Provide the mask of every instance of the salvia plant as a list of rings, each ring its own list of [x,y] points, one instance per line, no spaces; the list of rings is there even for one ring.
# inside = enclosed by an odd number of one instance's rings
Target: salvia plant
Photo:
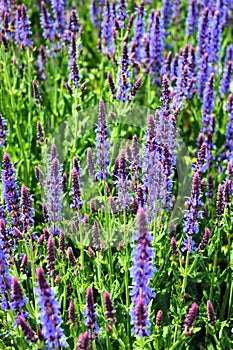
[[[0,223],[0,350],[88,350],[160,350],[233,349],[233,226],[233,82],[233,2],[228,0],[157,0],[152,0],[28,1],[0,0],[0,164],[1,168]]]

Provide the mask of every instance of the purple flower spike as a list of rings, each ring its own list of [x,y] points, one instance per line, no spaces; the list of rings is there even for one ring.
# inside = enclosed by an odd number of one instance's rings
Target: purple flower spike
[[[77,345],[76,350],[86,350],[90,349],[90,342],[89,333],[87,332],[84,333],[79,335]]]
[[[198,56],[199,60],[201,60],[204,54],[209,52],[208,43],[209,45],[208,40],[209,40],[208,33],[209,17],[209,9],[207,8],[205,8],[200,18],[199,24],[198,37]]]
[[[225,205],[224,206],[223,190],[223,186],[220,184],[219,183],[217,194],[216,211],[217,220],[220,221],[221,221],[223,216]]]
[[[183,325],[184,331],[188,332],[191,327],[195,321],[198,313],[198,306],[196,302],[194,302],[191,306],[186,317]]]
[[[72,59],[71,66],[71,78],[73,82],[76,89],[79,87],[79,82],[80,78],[78,65],[77,64],[76,59]]]
[[[166,32],[169,28],[171,23],[172,5],[172,2],[169,0],[163,0],[162,7],[163,23],[163,27]]]
[[[131,88],[131,86],[128,79],[130,77],[128,68],[129,66],[128,48],[127,43],[128,42],[124,41],[122,47],[121,66],[118,76],[118,93],[116,97],[122,102],[126,102],[127,101],[129,92]]]
[[[191,196],[189,203],[189,208],[185,214],[185,222],[184,229],[183,229],[187,236],[187,237],[188,238],[183,241],[183,246],[182,251],[189,250],[191,253],[194,249],[194,242],[192,241],[192,237],[193,235],[199,233],[198,219],[201,218],[201,214],[199,210],[201,204],[200,197],[200,177],[199,172],[195,172],[193,178]]]
[[[19,198],[18,185],[15,178],[14,173],[15,175],[15,169],[12,164],[9,155],[5,152],[3,159],[2,183],[2,187],[4,202],[5,200],[7,210],[9,214],[11,217],[11,222],[12,226],[16,226],[19,225],[20,220],[19,203]]]
[[[89,329],[89,338],[92,339],[96,339],[98,335],[99,331],[99,328],[96,321],[97,319],[96,309],[95,308],[93,296],[93,292],[91,287],[88,287],[86,293],[86,305],[84,313],[85,317],[85,324]]]
[[[97,135],[96,138],[96,144],[97,154],[96,154],[98,170],[96,176],[98,180],[102,180],[100,179],[106,180],[108,174],[109,174],[108,170],[109,160],[109,154],[108,156],[110,145],[107,138],[109,133],[106,122],[106,114],[105,110],[104,101],[100,99],[99,105],[98,122],[96,130]]]
[[[27,312],[23,312],[24,307],[25,309],[26,303],[29,301],[25,298],[24,298],[22,289],[20,284],[17,278],[13,276],[12,281],[12,298],[11,309],[15,310],[17,314],[23,316],[25,319],[28,315],[28,313]],[[16,322],[14,325],[14,327],[17,323],[17,319]]]
[[[31,33],[30,26],[30,21],[29,21],[25,5],[23,5],[25,4],[19,5],[17,10],[15,24],[15,31],[16,29],[15,38],[15,43],[20,45],[20,46],[23,50],[25,46],[30,46],[32,45],[32,41],[30,38]]]
[[[227,64],[225,64],[224,70],[220,85],[220,96],[222,100],[226,94],[230,91],[230,84],[232,80],[232,70],[233,72],[232,65],[232,61],[228,61]]]
[[[1,269],[0,278],[0,308],[4,311],[6,311],[9,307],[8,301],[6,297],[7,293],[11,290],[12,280],[11,276],[9,274],[8,269],[7,256],[4,251],[3,248],[3,243],[1,233],[0,236],[0,265]]]
[[[105,48],[106,48],[106,53],[107,51],[110,55],[113,52],[114,48],[113,44],[112,46],[113,38],[114,18],[110,4],[109,0],[106,0],[105,9],[103,15],[103,19],[101,35],[102,43]]]
[[[197,4],[196,0],[189,0],[188,3],[188,14],[187,21],[186,34],[188,37],[191,36],[196,28],[197,24],[197,17],[198,13],[197,8]]]
[[[74,324],[76,319],[75,311],[74,302],[75,301],[71,300],[69,306],[68,313],[68,317],[71,324]]]
[[[53,228],[53,233],[55,233],[55,227],[57,223],[61,220],[62,202],[61,197],[62,199],[62,184],[63,180],[61,172],[61,166],[57,157],[56,145],[52,145],[51,148],[51,159],[50,161],[48,174],[47,181],[47,206],[49,218],[49,221],[52,221],[54,227]]]
[[[21,221],[23,225],[23,230],[26,234],[34,224],[33,216],[34,214],[34,210],[31,205],[32,199],[30,193],[25,185],[22,185],[21,192],[21,202],[22,208]]]
[[[156,315],[156,322],[155,322],[158,327],[161,326],[162,322],[163,311],[161,310],[159,310]]]
[[[132,49],[131,54],[133,54],[133,57],[135,61],[140,63],[143,55],[142,54],[142,43],[144,32],[145,25],[144,16],[144,7],[145,3],[144,0],[140,1],[140,5],[136,10],[136,18],[134,22],[134,35],[132,39]]]
[[[9,134],[7,128],[7,124],[5,120],[1,114],[0,115],[0,147],[2,147],[2,148],[6,146],[6,138],[8,135]]]
[[[54,24],[52,20],[51,19],[50,14],[46,8],[44,1],[42,1],[41,4],[41,25],[43,32],[43,37],[51,42],[52,42],[53,39],[55,35],[54,29]]]
[[[208,320],[212,326],[214,325],[216,321],[216,317],[215,315],[213,306],[210,300],[208,300],[207,303],[207,314]]]
[[[132,266],[130,269],[130,273],[132,280],[132,289],[130,293],[133,306],[131,310],[131,323],[133,326],[132,333],[141,336],[150,335],[150,323],[148,317],[144,317],[147,313],[150,299],[156,295],[149,286],[154,273],[156,270],[153,266],[153,259],[155,255],[151,247],[152,238],[147,229],[147,218],[145,210],[143,208],[139,208],[137,217],[138,221],[138,230],[135,238],[137,243],[134,248],[132,252]]]
[[[203,98],[203,93],[209,76],[210,68],[209,61],[209,57],[208,53],[205,53],[202,58],[199,72],[198,77],[198,94],[200,98]]]
[[[72,190],[70,194],[72,195],[72,202],[71,207],[75,209],[73,210],[79,211],[82,207],[83,202],[82,202],[81,198],[80,183],[80,176],[78,170],[74,167],[72,170]]]
[[[110,295],[106,290],[104,293],[104,302],[106,311],[105,314],[108,321],[108,324],[111,325],[116,322],[115,314],[114,312],[114,308],[112,304],[112,301]]]
[[[55,265],[55,253],[53,237],[51,235],[48,240],[47,247],[47,252],[48,270],[51,277],[54,275]]]
[[[149,34],[150,38],[149,44],[150,58],[150,73],[152,77],[152,81],[153,83],[158,82],[158,78],[160,71],[162,67],[163,57],[162,57],[164,46],[164,40],[162,26],[161,13],[159,9],[154,16],[154,21],[152,22],[151,29]]]
[[[38,267],[36,271],[36,276],[38,284],[38,288],[36,290],[37,297],[37,301],[39,308],[39,314],[40,320],[42,327],[42,333],[46,343],[47,347],[51,350],[55,348],[67,348],[66,338],[61,327],[62,320],[60,314],[60,305],[56,300],[56,296],[54,292],[49,285],[47,281],[42,268]]]
[[[17,319],[17,322],[18,324],[21,328],[24,335],[26,339],[34,343],[36,343],[35,335],[33,331],[29,325],[27,323],[24,318],[20,315],[19,315]]]
[[[52,7],[55,21],[55,24],[54,24],[56,31],[57,31],[61,34],[65,33],[64,32],[65,24],[65,1],[63,0],[51,0]]]
[[[202,115],[202,132],[206,134],[209,129],[210,121],[210,115],[214,107],[214,99],[215,95],[214,90],[214,80],[215,76],[214,73],[211,73],[205,88],[204,91],[203,96]]]
[[[133,334],[135,334],[139,336],[140,337],[142,337],[150,335],[150,333],[147,328],[149,328],[151,325],[148,319],[147,307],[146,305],[143,297],[139,297],[136,304],[135,311],[135,327],[133,330]]]
[[[199,253],[204,250],[208,243],[210,238],[210,231],[208,227],[207,229],[206,227],[205,232],[199,247],[198,249],[198,253]]]
[[[218,11],[216,11],[213,18],[212,22],[212,26],[210,44],[210,58],[211,62],[218,63],[219,59],[219,55],[221,46],[221,39],[222,27],[220,23],[220,12]]]

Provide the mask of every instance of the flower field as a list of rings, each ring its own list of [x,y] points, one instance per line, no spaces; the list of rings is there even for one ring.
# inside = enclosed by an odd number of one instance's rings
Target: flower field
[[[222,350],[233,349],[233,198],[233,1],[227,0],[133,0],[83,0],[79,1],[57,0],[32,1],[0,0],[0,164],[1,168],[0,233],[0,350],[62,350],[117,350]]]

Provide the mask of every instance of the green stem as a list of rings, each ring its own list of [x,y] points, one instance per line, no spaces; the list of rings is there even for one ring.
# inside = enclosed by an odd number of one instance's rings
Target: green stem
[[[210,289],[209,300],[212,300],[213,296],[214,283],[215,279],[216,272],[217,268],[218,250],[219,246],[219,235],[220,231],[218,227],[217,229],[217,236],[215,250],[214,260],[212,276],[211,281],[211,285]]]

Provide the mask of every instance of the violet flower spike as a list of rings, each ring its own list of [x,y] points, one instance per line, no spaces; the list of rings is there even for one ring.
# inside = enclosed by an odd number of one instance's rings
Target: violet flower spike
[[[41,26],[43,31],[43,35],[44,39],[48,39],[51,43],[55,35],[54,28],[54,24],[52,20],[49,12],[47,9],[44,1],[42,1],[41,4],[41,12],[40,16]]]
[[[194,302],[191,306],[186,317],[183,325],[184,331],[188,332],[191,327],[195,321],[198,313],[198,306],[196,302]]]
[[[188,3],[188,13],[186,25],[186,34],[189,38],[192,35],[196,28],[197,24],[197,17],[198,13],[196,0],[189,0]]]
[[[109,173],[108,169],[109,161],[109,151],[110,145],[108,141],[108,137],[109,131],[107,125],[106,119],[106,115],[104,101],[100,100],[99,104],[98,121],[96,129],[97,136],[96,137],[96,146],[97,152],[96,156],[97,160],[97,165],[98,169],[96,174],[97,180],[102,180],[100,179],[106,180],[107,176]]]
[[[23,296],[23,292],[20,284],[17,278],[18,277],[13,277],[12,280],[12,298],[11,309],[16,311],[17,314],[22,316],[26,319],[27,318],[29,314],[25,311],[22,310],[26,307],[26,303],[29,301]],[[14,328],[17,324],[17,318],[16,321],[13,326]]]
[[[7,256],[4,252],[3,247],[3,243],[1,233],[0,236],[0,264],[1,268],[0,281],[0,308],[4,311],[5,311],[10,308],[8,301],[7,294],[10,292],[12,284],[12,279],[10,275],[9,274],[8,267]]]
[[[7,125],[5,118],[4,119],[1,113],[0,116],[0,147],[2,147],[2,148],[6,146],[6,137],[9,135]]]
[[[25,185],[22,185],[21,192],[21,199],[22,213],[20,219],[22,223],[23,227],[23,231],[24,233],[28,233],[31,227],[34,226],[34,221],[33,217],[35,212],[33,207],[31,206],[32,198],[30,194],[30,193]]]
[[[36,275],[38,286],[36,289],[37,301],[39,308],[39,316],[42,327],[42,333],[46,344],[48,349],[61,348],[67,348],[66,338],[61,327],[62,320],[60,314],[60,306],[56,299],[56,295],[49,285],[45,277],[43,269],[39,266],[36,271]]]
[[[138,212],[137,220],[138,224],[138,229],[135,238],[137,242],[133,250],[131,255],[132,259],[132,266],[130,269],[130,275],[132,279],[132,288],[130,293],[133,306],[131,310],[131,323],[133,327],[132,330],[133,334],[140,336],[150,335],[150,323],[147,315],[148,307],[151,298],[156,295],[150,287],[150,282],[153,277],[153,274],[157,271],[153,265],[153,260],[155,255],[152,249],[151,244],[152,238],[147,229],[147,218],[145,210],[139,207]]]
[[[86,293],[86,304],[84,312],[85,320],[84,324],[88,327],[89,331],[89,338],[92,339],[96,339],[98,335],[99,331],[99,327],[97,324],[97,315],[93,297],[93,292],[91,287],[88,287]]]
[[[8,212],[11,217],[11,222],[12,226],[17,226],[19,223],[20,219],[19,202],[19,198],[18,185],[15,178],[14,173],[15,175],[15,169],[12,164],[9,155],[5,152],[3,159],[2,181],[2,187],[3,197],[6,204],[6,207]]]
[[[30,342],[36,343],[36,340],[35,335],[33,331],[29,325],[27,323],[24,318],[20,315],[18,315],[17,322],[19,326],[20,326],[25,337],[28,341],[32,341]]]

